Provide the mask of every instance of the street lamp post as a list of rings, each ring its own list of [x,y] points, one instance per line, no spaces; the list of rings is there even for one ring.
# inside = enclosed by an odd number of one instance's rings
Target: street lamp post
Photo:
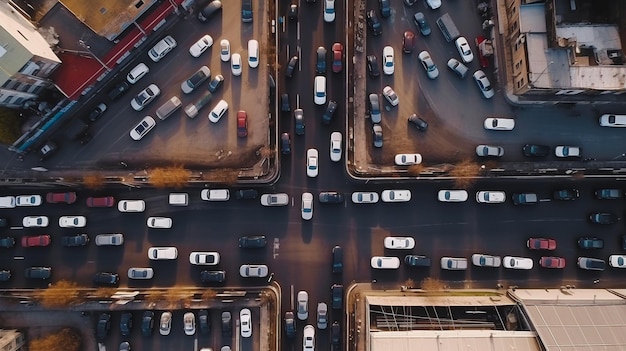
[[[107,66],[90,50],[90,46],[85,42],[82,40],[78,40],[79,45],[81,46],[94,58],[108,71],[106,72],[111,72],[111,69]]]
[[[618,159],[626,156],[626,153],[623,153],[613,158],[612,160],[616,160]]]

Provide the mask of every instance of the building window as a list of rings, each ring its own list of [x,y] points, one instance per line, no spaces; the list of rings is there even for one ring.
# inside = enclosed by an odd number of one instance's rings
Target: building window
[[[35,86],[35,87],[32,92],[33,94],[37,94],[45,87],[42,85],[39,85]]]
[[[24,100],[24,98],[22,97],[18,97],[20,98],[16,99],[15,104],[22,104],[22,103]]]
[[[14,96],[12,95],[8,95],[4,100],[5,103],[9,103],[11,99],[13,99]]]
[[[521,65],[521,60],[519,63],[518,61],[515,65],[515,69],[518,70],[519,70],[519,69]]]

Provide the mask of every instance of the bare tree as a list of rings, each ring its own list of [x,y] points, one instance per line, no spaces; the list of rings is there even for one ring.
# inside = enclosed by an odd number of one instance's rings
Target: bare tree
[[[179,189],[185,186],[189,181],[192,172],[186,169],[181,165],[177,166],[162,168],[157,168],[149,170],[148,174],[149,182],[157,188],[172,188]]]
[[[55,333],[49,334],[43,337],[31,340],[28,344],[28,351],[77,351],[81,349],[82,340],[79,333],[73,329],[69,328],[64,328]]]
[[[441,292],[445,290],[445,284],[441,281],[438,279],[428,277],[423,280],[421,284],[421,287],[425,292],[430,293]]]
[[[228,185],[233,185],[237,183],[238,179],[239,171],[235,169],[222,168],[207,172],[203,173],[203,179],[211,182],[223,184]]]
[[[79,292],[80,288],[77,283],[65,280],[61,280],[56,283],[52,284],[46,289],[40,290],[36,295],[44,307],[54,308],[55,307],[66,307],[77,303],[81,301],[80,293]]]
[[[83,177],[83,183],[85,187],[89,189],[96,190],[100,189],[104,186],[105,182],[105,179],[103,175],[99,174],[88,174]]]
[[[464,189],[472,185],[476,181],[476,177],[480,174],[480,165],[468,159],[466,159],[456,164],[455,164],[449,172],[449,176],[455,178],[454,181],[455,187],[460,189]]]
[[[407,171],[410,176],[419,176],[425,168],[424,165],[420,164],[416,164],[408,167]]]

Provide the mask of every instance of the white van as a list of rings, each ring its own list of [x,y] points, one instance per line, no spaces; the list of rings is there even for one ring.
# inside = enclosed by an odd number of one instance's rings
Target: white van
[[[169,196],[169,205],[176,206],[188,206],[188,193],[170,193]]]
[[[138,81],[149,72],[149,70],[148,66],[144,63],[140,63],[132,69],[128,74],[127,76],[127,80],[130,84],[134,84]]]
[[[314,103],[317,105],[322,105],[326,103],[326,77],[324,76],[317,76],[315,77],[314,86]]]
[[[227,189],[203,189],[201,193],[201,199],[205,201],[228,201],[230,197],[229,194],[229,190]]]
[[[4,197],[0,197],[0,208],[15,208],[16,204],[16,201],[15,196],[2,196]]]
[[[156,114],[159,119],[164,120],[172,114],[181,107],[182,104],[180,100],[177,96],[174,96],[171,98],[156,110]]]
[[[258,67],[259,63],[259,44],[257,40],[249,40],[248,43],[248,61],[250,68],[254,68]]]

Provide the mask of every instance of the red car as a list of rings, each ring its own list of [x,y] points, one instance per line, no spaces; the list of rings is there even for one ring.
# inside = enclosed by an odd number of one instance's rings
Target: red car
[[[46,197],[46,201],[49,203],[64,203],[71,204],[75,202],[77,198],[77,197],[75,192],[66,192],[64,193],[47,193]]]
[[[529,238],[527,242],[527,247],[532,250],[555,250],[557,245],[556,240],[552,239],[544,238]]]
[[[564,258],[560,257],[541,257],[540,262],[541,267],[548,268],[554,268],[561,269],[565,267],[566,262]]]
[[[87,207],[113,207],[115,203],[115,199],[111,196],[106,196],[108,197],[91,197],[87,198],[86,203]]]
[[[245,111],[241,110],[237,112],[237,133],[238,137],[246,137],[248,133],[247,129],[248,125],[247,120],[247,114]]]
[[[342,68],[343,50],[344,49],[342,44],[340,43],[334,43],[332,47],[333,56],[332,71],[336,73],[341,72]]]
[[[51,240],[49,235],[37,235],[35,236],[26,236],[22,237],[21,243],[22,247],[44,247],[49,245]]]

